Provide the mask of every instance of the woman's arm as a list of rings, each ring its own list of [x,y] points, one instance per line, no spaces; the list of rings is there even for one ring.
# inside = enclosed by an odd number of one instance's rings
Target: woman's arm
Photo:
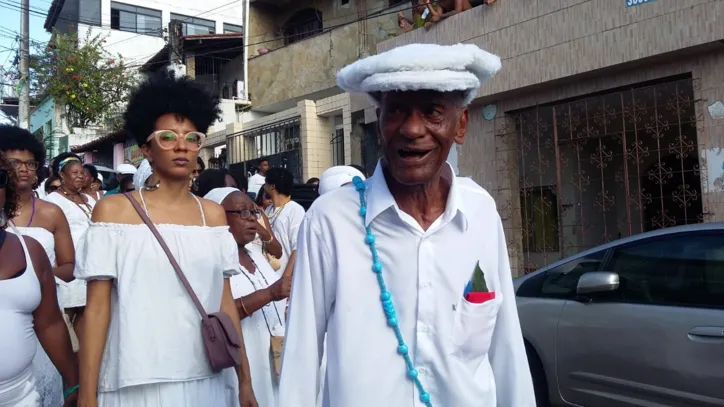
[[[102,356],[106,343],[106,338],[110,320],[112,280],[92,280],[87,282],[87,300],[84,314],[85,318],[85,328],[83,332],[83,337],[79,340],[83,345],[80,350],[80,402],[79,407],[92,407],[97,405],[97,396],[98,378]]]
[[[77,361],[74,354],[68,330],[59,307],[56,291],[56,286],[49,260],[42,246],[35,240],[26,237],[26,243],[30,252],[34,268],[39,280],[41,289],[41,300],[40,304],[33,314],[35,331],[41,345],[62,377],[64,389],[69,389],[79,383]],[[78,395],[74,393],[73,400]]]
[[[53,232],[55,244],[56,265],[53,269],[53,275],[66,282],[70,282],[74,280],[73,272],[75,265],[75,252],[74,243],[71,236],[69,224],[62,210],[54,204],[48,204],[52,206],[52,215],[55,220],[55,227]]]
[[[109,279],[97,279],[88,281],[86,290],[85,325],[80,341],[83,345],[80,350],[80,390],[78,407],[97,407],[97,395],[98,379],[102,357],[105,347],[111,312],[111,296],[113,280]],[[100,222],[117,221],[123,214],[124,206],[127,202],[121,194],[98,203],[94,208],[92,222]]]
[[[267,252],[273,256],[280,259],[283,253],[281,244],[274,235],[273,231],[268,218],[264,212],[265,211],[261,211],[262,216],[264,221],[264,227],[259,228],[259,234],[266,247]]]
[[[256,291],[239,299],[235,300],[236,307],[241,319],[248,317],[252,314],[271,302],[279,301],[288,297],[290,292],[291,284],[291,274],[285,274],[269,287]]]

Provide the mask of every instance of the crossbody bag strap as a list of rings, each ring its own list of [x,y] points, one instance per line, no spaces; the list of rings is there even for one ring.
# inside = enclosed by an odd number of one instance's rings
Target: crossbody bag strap
[[[159,232],[148,216],[136,200],[132,197],[130,193],[124,193],[145,224],[146,224],[160,245],[167,256],[178,277],[185,288],[202,317],[203,320],[208,320],[208,315],[199,300],[176,260]]]

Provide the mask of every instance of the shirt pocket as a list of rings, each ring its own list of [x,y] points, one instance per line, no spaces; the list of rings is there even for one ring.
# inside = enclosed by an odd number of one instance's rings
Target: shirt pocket
[[[495,298],[479,304],[471,303],[462,298],[457,308],[453,329],[453,356],[476,370],[480,363],[487,354],[490,347],[499,309],[503,299],[497,291]]]

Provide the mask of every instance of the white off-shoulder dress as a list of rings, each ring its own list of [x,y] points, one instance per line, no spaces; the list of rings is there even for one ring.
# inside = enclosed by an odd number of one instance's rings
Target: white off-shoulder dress
[[[63,404],[63,387],[62,379],[58,371],[36,337],[37,349],[32,365],[32,369],[36,382],[36,388],[41,398],[41,407],[57,407]],[[16,227],[17,232],[23,235],[31,237],[40,243],[44,249],[49,259],[52,266],[56,266],[55,245],[54,235],[46,229],[39,227]]]
[[[235,375],[234,370],[215,373],[211,370],[204,348],[201,332],[201,317],[156,239],[146,225],[92,223],[77,248],[76,278],[84,280],[112,279],[111,316],[98,381],[98,407],[223,407],[239,405],[238,386],[227,386],[229,375]],[[227,227],[185,226],[163,224],[157,227],[207,312],[220,312],[224,280],[239,273],[238,248]]]
[[[79,205],[68,199],[58,192],[53,192],[45,197],[45,200],[58,205],[66,217],[69,224],[71,234],[76,250],[80,241],[90,225],[91,212],[96,203],[92,197],[84,194],[88,201],[89,208],[84,205]],[[77,279],[68,283],[56,278],[56,282],[58,285],[58,295],[60,303],[66,308],[73,308],[85,306],[86,300],[86,286],[85,281]]]
[[[270,356],[271,340],[271,335],[284,336],[286,299],[269,303],[248,317],[241,320],[241,324],[250,370],[252,385],[259,407],[276,407],[278,403],[278,380],[275,376]],[[256,266],[257,270],[248,270],[241,265],[242,273],[231,278],[231,287],[233,298],[237,299],[263,289],[267,288],[281,278],[280,274],[274,271],[261,253],[249,250],[253,262]]]

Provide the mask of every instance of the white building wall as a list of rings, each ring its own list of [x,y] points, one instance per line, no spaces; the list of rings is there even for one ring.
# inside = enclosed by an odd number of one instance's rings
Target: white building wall
[[[143,0],[120,0],[118,3],[162,11],[162,28],[167,28],[171,18],[172,13],[214,21],[216,26],[216,33],[224,33],[224,23],[243,26],[243,1],[231,2],[227,0],[206,0],[202,2],[190,0],[167,0],[163,1]],[[120,54],[123,58],[127,65],[138,65],[142,64],[159,51],[166,44],[163,37],[167,37],[167,33],[160,37],[111,29],[111,0],[101,0],[101,27],[84,24],[79,24],[79,37],[82,38],[90,28],[92,35],[102,34],[107,35],[106,49],[113,54]]]

